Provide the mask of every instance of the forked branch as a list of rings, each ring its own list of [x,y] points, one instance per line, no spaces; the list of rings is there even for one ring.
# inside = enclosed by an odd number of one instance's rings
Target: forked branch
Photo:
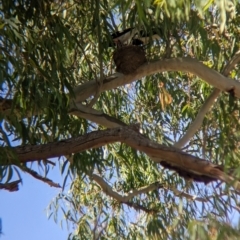
[[[175,147],[180,148],[184,146],[193,136],[199,129],[201,126],[205,116],[209,110],[210,110],[214,103],[217,98],[221,92],[219,89],[215,88],[211,94],[209,96],[205,102],[202,106],[197,115],[197,116],[193,122],[192,122],[184,136],[177,142],[174,145]],[[228,63],[223,70],[223,74],[224,76],[228,76],[230,72],[234,69],[235,65],[239,63],[240,61],[240,51],[238,51]]]
[[[156,189],[161,188],[161,184],[157,183],[154,183],[142,188],[134,190],[123,196],[112,189],[112,187],[105,181],[99,176],[95,174],[92,174],[92,179],[97,182],[99,186],[101,186],[102,189],[104,193],[118,201],[119,203],[123,203],[129,206],[134,208],[136,210],[142,210],[148,213],[153,213],[158,211],[154,209],[149,209],[139,204],[134,203],[130,201],[133,197]]]

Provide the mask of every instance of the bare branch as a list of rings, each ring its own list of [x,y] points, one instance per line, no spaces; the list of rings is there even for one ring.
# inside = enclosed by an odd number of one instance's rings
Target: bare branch
[[[70,114],[72,114],[94,122],[100,125],[104,126],[108,128],[112,128],[122,126],[126,126],[126,124],[119,120],[115,118],[87,106],[81,104],[81,103],[77,103],[69,110]]]
[[[91,176],[93,180],[94,180],[100,185],[104,192],[115,199],[120,202],[127,202],[134,197],[138,195],[146,193],[163,187],[163,185],[158,182],[153,183],[147,186],[141,187],[143,188],[135,189],[133,190],[123,196],[116,192],[112,190],[112,187],[102,179],[102,178],[95,174],[92,174]]]
[[[188,199],[186,200],[198,201],[202,202],[206,202],[209,201],[205,198],[202,198],[195,196],[189,194],[171,187],[170,188],[166,187],[162,184],[158,182],[156,182],[138,189],[135,189],[129,192],[123,196],[119,194],[112,190],[112,187],[103,180],[102,178],[95,174],[93,174],[92,177],[101,187],[104,192],[115,199],[119,202],[127,202],[134,197],[141,194],[147,193],[151,191],[156,190],[160,188],[164,188],[166,190],[171,190],[175,195],[179,197],[184,197]]]
[[[54,183],[52,180],[45,177],[43,177],[40,175],[35,171],[26,167],[23,167],[23,170],[28,173],[35,178],[42,181],[46,183],[52,187],[61,188],[61,187],[58,183]]]
[[[125,202],[129,200],[127,199],[126,201],[122,195],[112,190],[112,188],[108,183],[103,180],[104,179],[95,174],[93,174],[92,173],[91,178],[99,184],[97,185],[100,185],[103,191],[104,192],[108,195],[112,197],[118,201],[119,202]]]
[[[148,191],[154,190],[161,187],[161,185],[157,183],[150,184],[149,186],[141,188],[137,190],[134,190],[134,194],[133,192],[131,192],[124,196],[112,190],[112,187],[105,181],[99,176],[95,174],[92,174],[91,176],[93,180],[97,182],[101,187],[103,191],[106,194],[111,197],[118,201],[119,203],[123,203],[129,206],[134,208],[136,210],[142,210],[148,213],[152,213],[157,212],[157,210],[151,209],[147,209],[147,208],[135,203],[131,202],[129,202],[130,199],[140,194],[150,192]]]
[[[197,75],[205,80],[214,86],[218,87],[220,89],[226,91],[234,89],[235,96],[240,97],[240,84],[236,81],[232,81],[214,70],[209,68],[201,63],[194,59],[188,58],[178,58],[176,59],[165,59],[154,62],[141,66],[135,73],[127,75],[118,74],[118,73],[106,78],[102,81],[101,88],[101,92],[115,88],[132,82],[147,75],[153,74],[158,72],[171,71],[183,71],[190,72]],[[110,128],[126,125],[123,122],[98,111],[90,108],[79,103],[80,102],[95,94],[99,89],[98,85],[95,80],[93,80],[81,85],[76,87],[74,91],[76,96],[75,102],[70,108],[70,113],[87,119],[107,127]],[[202,108],[199,113],[197,123],[193,123],[192,129],[197,127],[201,121],[201,117],[205,117],[205,112],[207,112],[209,107],[214,101],[214,97],[216,97],[217,89],[208,99]],[[225,73],[239,61],[239,54],[238,52],[224,72]],[[185,144],[185,143],[192,133],[194,131],[190,129],[188,135],[175,147],[180,147]],[[3,110],[5,115],[10,113],[8,108]]]
[[[137,69],[134,73],[127,75],[120,75],[119,77],[111,76],[104,79],[101,89],[101,92],[116,88],[120,86],[125,85],[131,83],[137,79],[141,79],[142,77],[161,72],[170,71],[178,71],[189,72],[196,75],[216,88],[222,91],[228,91],[234,88],[234,93],[236,97],[240,98],[240,83],[230,78],[225,77],[221,74],[214,70],[204,65],[200,62],[195,59],[189,58],[176,58],[172,59],[164,59],[149,63],[142,66]],[[93,80],[76,87],[74,90],[76,98],[75,101],[79,102],[83,101],[93,95],[94,95],[97,90],[97,85],[95,80]]]
[[[180,148],[184,146],[193,136],[199,129],[202,124],[203,121],[205,116],[209,110],[210,110],[221,91],[220,90],[215,88],[213,91],[202,106],[197,115],[194,121],[192,122],[184,136],[177,142],[174,145],[175,147]]]
[[[210,109],[221,92],[219,89],[215,88],[208,98],[202,106],[198,113],[196,118],[189,127],[187,131],[183,137],[177,142],[174,145],[175,147],[180,148],[184,146],[193,136],[199,129],[202,124],[203,121],[205,116]],[[239,50],[227,64],[223,70],[223,75],[225,76],[229,75],[229,74],[236,64],[240,62],[240,52]]]
[[[91,121],[108,128],[112,128],[121,126],[125,126],[127,125],[123,122],[100,111],[94,109],[88,106],[84,105],[80,103],[73,103],[70,107],[69,114],[77,116]],[[7,103],[12,103],[13,100],[9,99],[8,98],[8,102],[4,102],[4,107],[3,105],[1,109],[1,98],[0,101],[0,112],[2,111],[5,116],[7,116],[12,113],[10,107],[8,107]],[[19,114],[22,110],[19,108],[17,106],[15,110],[14,108],[14,114]],[[32,112],[28,114],[29,118],[31,116]],[[38,114],[40,114],[40,110],[39,109]]]
[[[177,190],[179,189],[174,188],[170,188],[176,196],[180,197],[184,197],[188,200],[195,201],[203,202],[207,202],[209,201],[205,198],[203,198],[191,195],[185,192],[181,191]],[[170,190],[169,189],[164,187],[166,190]]]
[[[42,145],[30,145],[8,148],[10,147],[1,147],[1,153],[9,156],[13,156],[8,152],[12,150],[20,162],[31,162],[43,159],[65,155],[84,151],[93,148],[97,148],[104,145],[115,142],[120,142],[125,143],[131,147],[146,154],[154,161],[168,168],[178,172],[181,176],[194,179],[194,180],[207,183],[212,181],[219,180],[226,182],[232,186],[235,179],[230,176],[225,174],[222,167],[205,160],[186,153],[176,148],[162,145],[154,142],[129,127],[123,127],[93,132],[75,138],[67,139],[62,141],[50,143]],[[233,186],[237,189],[240,189],[240,183],[236,182]],[[8,163],[12,161],[12,159],[8,159]]]

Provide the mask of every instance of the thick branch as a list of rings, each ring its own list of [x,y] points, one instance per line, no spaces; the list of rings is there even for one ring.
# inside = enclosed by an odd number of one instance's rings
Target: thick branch
[[[204,160],[181,151],[176,148],[161,145],[152,141],[128,127],[122,127],[101,131],[97,131],[89,133],[79,137],[73,138],[58,142],[50,143],[43,145],[36,146],[32,145],[21,146],[12,148],[18,159],[22,162],[30,162],[48,158],[61,156],[84,151],[92,148],[96,148],[110,143],[117,142],[125,143],[135,149],[145,153],[155,162],[160,163],[164,166],[174,170],[181,174],[182,170],[184,176],[194,176],[194,174],[198,176],[197,180],[202,180],[206,175],[207,179],[207,182],[215,180],[220,180],[232,184],[233,178],[225,174],[221,167]],[[10,148],[1,148],[6,151]],[[236,187],[240,189],[240,185]]]
[[[170,71],[183,71],[190,72],[197,75],[203,79],[217,88],[223,91],[228,91],[234,89],[235,96],[240,97],[240,83],[225,77],[219,73],[214,70],[209,68],[196,60],[189,58],[179,58],[175,59],[165,59],[154,62],[141,66],[135,73],[127,75],[115,74],[103,80],[103,83],[101,87],[101,92],[106,91],[132,82],[136,80],[145,76],[159,72]],[[75,102],[71,108],[70,113],[87,119],[107,127],[110,128],[126,125],[118,120],[103,113],[80,104],[77,104],[80,102],[95,94],[98,89],[98,86],[95,80],[93,80],[79,86],[74,89],[76,97]],[[5,116],[9,113],[9,106],[6,106],[6,108],[0,109],[0,111],[4,111]],[[205,104],[209,107],[213,101],[214,96],[210,96],[208,102]],[[231,67],[236,64],[238,60],[236,56],[230,63]],[[189,136],[185,136],[187,137],[181,141],[183,142],[176,145],[179,147],[184,144]],[[202,109],[198,116],[200,115],[204,116],[205,112],[206,112],[208,107],[206,109]],[[227,67],[225,71],[230,71]],[[199,125],[200,119],[196,125]],[[193,128],[196,127],[194,122]],[[213,93],[214,95],[217,93]]]
[[[210,109],[221,92],[219,89],[215,88],[211,94],[205,102],[199,111],[196,118],[189,127],[187,131],[183,137],[176,143],[174,145],[175,147],[180,148],[184,146],[193,136],[198,130],[202,124],[203,121],[205,116]],[[231,71],[235,66],[235,65],[239,63],[240,59],[240,51],[238,51],[228,63],[223,70],[223,74],[224,76],[228,76]]]
[[[137,79],[141,79],[142,77],[157,73],[168,71],[178,71],[189,72],[196,75],[216,88],[222,91],[229,91],[233,89],[236,97],[240,98],[240,83],[229,78],[225,77],[221,74],[214,70],[209,68],[198,61],[194,59],[190,58],[178,58],[174,59],[165,59],[145,64],[139,68],[133,73],[128,75],[121,75],[118,77],[109,77],[103,80],[103,83],[101,89],[102,92],[116,88],[120,86],[125,85],[131,83]],[[97,85],[95,80],[93,80],[76,87],[74,90],[76,97],[75,102],[81,102],[86,99],[95,94],[97,90]]]
[[[96,110],[83,105],[79,103],[77,103],[71,108],[70,113],[72,114],[89,120],[109,128],[112,128],[120,126],[124,126],[125,124],[119,120],[109,116]],[[185,145],[194,134],[200,127],[205,116],[213,104],[220,92],[221,91],[217,89],[215,89],[206,101],[200,110],[197,116],[195,121],[191,124],[187,132],[181,140],[174,146],[180,148]],[[101,90],[104,91],[126,84],[133,81],[137,79],[137,77],[133,77],[137,74],[136,73],[129,75],[123,75],[119,74],[105,79],[101,87]],[[153,63],[147,65],[138,69],[138,74],[147,75],[151,69],[155,69],[155,71],[166,71],[166,61],[167,61],[167,67],[171,69],[180,66],[175,64],[182,59],[176,59],[168,60],[163,60]],[[92,94],[94,94],[96,89],[98,89],[95,81],[90,81],[80,86],[75,89],[75,94],[77,95],[76,102],[80,100],[84,100]],[[239,61],[240,54],[238,51],[233,58],[226,66],[223,72],[224,75],[228,75],[231,70]],[[193,59],[195,68],[189,68],[188,72],[195,71],[194,73],[197,74],[195,70],[199,65],[203,68],[202,71],[207,68],[209,72],[213,71],[216,79],[219,75],[224,78],[222,75],[200,63]],[[182,65],[189,62],[189,58],[184,58]],[[229,79],[225,78],[225,82],[227,79],[229,85]],[[160,63],[164,62],[165,65]],[[192,63],[192,58],[190,62]]]

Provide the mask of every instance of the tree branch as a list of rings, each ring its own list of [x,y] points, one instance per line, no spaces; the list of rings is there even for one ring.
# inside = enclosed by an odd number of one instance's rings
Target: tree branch
[[[125,126],[127,125],[123,122],[100,111],[94,109],[88,106],[84,105],[80,103],[74,103],[70,105],[69,114],[77,116],[91,121],[108,128],[120,127],[121,126]],[[17,107],[14,111],[15,112],[11,112],[11,108],[10,103],[11,105],[13,101],[12,99],[8,99],[8,101],[6,105],[4,101],[1,109],[1,97],[0,99],[0,112],[2,112],[6,117],[10,114],[18,114],[19,116],[19,112],[23,111],[21,109]],[[40,114],[40,111],[38,111],[38,114]],[[28,115],[30,118],[30,112]]]
[[[100,185],[103,191],[104,192],[115,199],[119,202],[127,202],[136,196],[142,194],[147,193],[151,191],[156,190],[160,188],[163,188],[168,191],[171,190],[175,195],[179,197],[183,197],[187,198],[187,200],[204,202],[208,202],[209,201],[205,198],[202,198],[195,196],[189,194],[179,190],[172,188],[168,188],[166,187],[162,184],[158,182],[156,182],[138,189],[135,189],[129,192],[123,196],[112,190],[112,187],[107,183],[99,176],[95,174],[94,174],[91,176],[93,180],[94,180]]]
[[[105,78],[102,85],[101,90],[102,92],[116,88],[120,86],[125,85],[131,83],[137,79],[141,79],[142,77],[161,72],[170,71],[178,71],[189,72],[197,76],[211,85],[218,89],[222,91],[229,91],[233,89],[236,97],[240,98],[240,83],[230,78],[225,77],[221,74],[214,70],[204,65],[200,62],[195,59],[189,58],[176,58],[172,59],[164,59],[149,63],[145,64],[140,67],[133,73],[128,75],[112,76]],[[75,102],[81,102],[94,95],[97,90],[97,85],[95,80],[92,80],[83,84],[79,86],[74,89],[75,95],[76,97]]]
[[[115,199],[120,202],[127,202],[136,196],[142,194],[158,189],[163,187],[163,185],[158,182],[153,183],[147,186],[142,187],[138,189],[133,190],[123,196],[116,192],[112,190],[112,187],[105,181],[99,176],[95,174],[92,174],[91,176],[93,180],[94,180],[100,185],[104,192]]]
[[[126,124],[119,120],[104,113],[89,107],[81,104],[82,103],[77,103],[72,106],[69,112],[69,113],[74,115],[94,122],[100,125],[104,126],[108,128],[112,128],[122,126],[126,126]]]
[[[190,125],[187,131],[183,137],[177,142],[174,145],[174,147],[179,148],[183,147],[194,135],[199,129],[201,126],[205,116],[207,113],[210,110],[214,103],[217,98],[221,92],[220,90],[215,88],[213,91],[202,106],[197,115],[195,119]]]
[[[1,147],[1,154],[5,154],[7,156],[13,156],[9,152],[11,149],[20,162],[31,162],[43,159],[62,156],[63,155],[85,151],[92,148],[96,148],[110,143],[119,142],[125,143],[131,147],[148,155],[151,159],[157,163],[161,163],[163,166],[176,171],[182,176],[195,179],[194,180],[207,183],[216,180],[221,180],[233,186],[234,179],[234,178],[225,174],[221,166],[216,165],[203,159],[188,154],[176,148],[162,145],[154,142],[134,130],[130,127],[123,127],[93,132],[78,137],[50,143],[42,145],[28,145],[10,148],[6,147]],[[240,189],[240,183],[238,182],[234,184],[235,189]],[[12,158],[7,160],[11,162]]]
[[[40,175],[35,171],[26,167],[21,167],[21,169],[28,173],[35,178],[39,180],[41,180],[41,181],[46,183],[52,187],[61,188],[61,187],[58,183],[54,183],[52,180],[45,177],[43,177]]]
[[[142,210],[149,213],[157,212],[157,210],[151,209],[147,209],[147,208],[135,203],[129,201],[133,198],[133,197],[156,189],[161,187],[161,184],[157,183],[150,184],[149,186],[143,187],[137,190],[132,190],[134,191],[130,192],[124,196],[112,190],[112,187],[105,181],[99,176],[95,174],[92,174],[91,176],[93,180],[97,182],[105,193],[106,194],[111,197],[118,201],[119,203],[123,203],[131,207],[132,207],[136,210]]]
[[[164,189],[169,190],[171,190],[175,195],[176,196],[181,197],[185,197],[187,200],[192,201],[207,202],[209,201],[205,198],[194,196],[182,191],[177,190],[179,189],[173,188],[169,188],[169,189],[165,187],[164,188]]]
[[[11,192],[18,191],[19,189],[19,184],[21,181],[22,180],[17,180],[9,183],[5,183],[5,184],[0,183],[0,189],[2,189],[7,190]]]
[[[240,61],[240,51],[237,51],[232,58],[226,65],[223,70],[222,73],[224,76],[228,76],[233,69],[234,69],[235,65],[239,63]]]
[[[203,121],[205,116],[210,109],[221,92],[219,89],[215,88],[213,91],[202,106],[197,115],[197,116],[193,122],[192,122],[184,136],[177,142],[174,145],[175,147],[180,148],[184,146],[193,136],[199,129],[202,124]],[[232,59],[229,61],[223,70],[223,74],[224,76],[228,76],[231,71],[235,66],[236,64],[240,62],[240,51],[239,51],[237,52],[236,52]]]
[[[236,81],[230,81],[231,79],[225,77],[219,73],[212,69],[211,69],[194,59],[188,58],[177,58],[175,59],[165,59],[143,65],[134,73],[127,75],[119,74],[117,73],[104,79],[101,88],[101,92],[109,90],[132,82],[147,75],[153,74],[158,72],[171,71],[183,71],[190,72],[197,75],[209,83],[223,91],[227,91],[234,89],[235,96],[240,97],[240,83]],[[109,128],[110,128],[126,125],[119,120],[83,105],[80,102],[95,94],[97,90],[99,90],[98,86],[95,80],[93,80],[76,87],[74,90],[76,97],[70,109],[70,113],[90,120]],[[199,123],[201,126],[201,119],[203,118],[216,97],[218,91],[216,89],[203,106],[197,117],[199,120],[195,123],[193,123],[186,136],[181,142],[176,144],[176,147],[180,147],[184,145],[192,135],[193,129],[199,128]],[[227,73],[239,60],[239,51],[230,62],[224,73]],[[4,114],[9,114],[9,105],[0,110],[4,111]]]

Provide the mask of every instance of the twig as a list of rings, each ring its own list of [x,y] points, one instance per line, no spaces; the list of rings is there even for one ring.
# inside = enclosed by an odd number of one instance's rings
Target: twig
[[[21,167],[24,171],[28,173],[35,178],[42,181],[46,183],[52,187],[61,188],[61,187],[58,183],[54,183],[52,180],[45,177],[43,177],[37,173],[37,172],[26,167]]]
[[[49,164],[53,166],[55,166],[57,165],[53,162],[47,159],[44,159],[43,162],[45,164]]]
[[[123,196],[120,194],[114,191],[110,185],[99,176],[95,174],[93,174],[92,173],[91,178],[99,184],[104,192],[115,199],[119,202],[127,202],[134,197],[140,194],[146,193],[153,190],[162,186],[155,183],[149,185],[149,186],[134,190],[128,193]]]
[[[192,201],[207,202],[209,201],[205,198],[203,198],[191,195],[187,193],[171,187],[170,189],[169,189],[165,187],[164,188],[164,189],[169,190],[171,190],[176,196],[180,197],[184,197],[188,200]]]
[[[21,181],[23,180],[17,180],[9,183],[5,183],[5,184],[0,183],[0,189],[4,189],[9,191],[11,192],[18,191],[19,189],[19,183],[23,182]]]
[[[229,75],[230,72],[234,69],[235,65],[239,63],[240,61],[240,51],[237,51],[229,62],[227,63],[222,72],[223,75],[225,76]]]
[[[109,196],[113,198],[119,202],[119,203],[123,203],[131,207],[132,207],[136,210],[142,210],[148,213],[152,213],[157,212],[157,210],[151,209],[147,209],[147,208],[142,206],[142,205],[131,202],[130,201],[132,198],[140,194],[146,193],[162,187],[162,185],[157,182],[158,183],[154,183],[142,188],[134,190],[130,192],[124,196],[114,191],[110,185],[99,176],[95,174],[93,174],[92,173],[91,178],[99,184],[97,185],[100,185],[103,191],[104,192]]]

